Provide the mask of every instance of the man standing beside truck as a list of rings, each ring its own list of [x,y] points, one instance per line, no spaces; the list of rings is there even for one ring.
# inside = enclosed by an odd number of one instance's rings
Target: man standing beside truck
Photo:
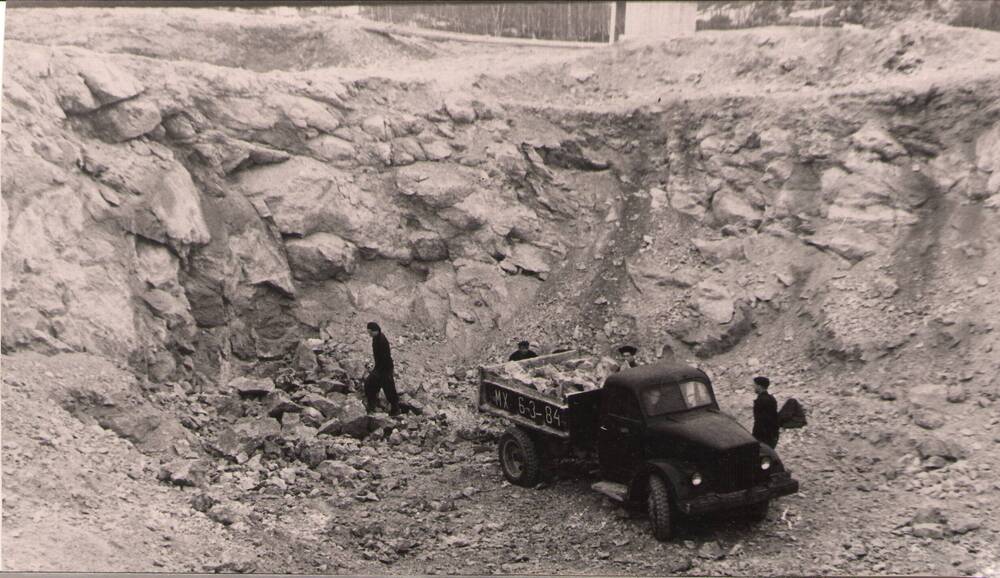
[[[374,412],[378,404],[379,389],[383,390],[391,408],[389,415],[394,416],[400,414],[399,401],[394,381],[394,369],[389,342],[377,322],[368,322],[367,330],[372,339],[374,366],[367,379],[364,386],[366,399],[366,408],[369,413]]]
[[[777,404],[775,398],[767,392],[771,381],[766,377],[760,376],[754,378],[755,389],[757,396],[753,405],[754,422],[752,434],[756,439],[774,449],[778,441],[779,433],[779,428]]]

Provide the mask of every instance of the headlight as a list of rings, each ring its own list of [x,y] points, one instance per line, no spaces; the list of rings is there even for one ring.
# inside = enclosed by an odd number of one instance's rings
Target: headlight
[[[698,474],[697,472],[691,475],[691,484],[694,486],[698,486],[703,482],[702,477],[699,472]]]
[[[767,456],[762,456],[760,460],[760,468],[763,470],[768,470],[771,466],[771,459]]]

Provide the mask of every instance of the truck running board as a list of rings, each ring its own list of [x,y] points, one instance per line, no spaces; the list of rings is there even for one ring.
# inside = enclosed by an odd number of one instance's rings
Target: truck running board
[[[605,495],[618,502],[624,502],[628,495],[628,488],[623,484],[607,481],[596,482],[590,487],[594,490]]]

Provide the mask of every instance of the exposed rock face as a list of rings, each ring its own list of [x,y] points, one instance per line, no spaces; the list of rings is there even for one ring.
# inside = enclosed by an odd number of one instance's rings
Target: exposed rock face
[[[755,104],[736,104],[723,116],[700,103],[680,103],[667,110],[595,117],[575,112],[505,108],[470,95],[436,94],[426,86],[379,79],[343,83],[318,74],[270,75],[64,48],[16,44],[5,83],[3,201],[3,348],[99,351],[130,363],[158,381],[225,382],[246,363],[281,358],[329,324],[351,323],[371,313],[448,338],[462,352],[477,352],[475,344],[524,329],[586,341],[616,338],[662,339],[705,356],[733,346],[760,320],[798,303],[817,324],[816,333],[846,358],[885,355],[902,347],[912,330],[884,301],[908,289],[907,283],[863,283],[900,264],[920,261],[941,236],[964,228],[927,221],[943,206],[962,201],[985,211],[1000,192],[1000,133],[994,125],[969,124],[964,145],[951,128],[932,140],[901,99],[874,107],[866,96],[822,117],[812,102],[791,102],[780,116]],[[539,318],[524,308],[539,289],[573,301],[580,319]],[[865,340],[847,312],[887,311],[887,334]],[[405,97],[405,106],[387,107],[378,99],[389,93]],[[569,85],[592,86],[600,75],[584,74]],[[843,281],[831,282],[832,269],[843,270]],[[921,413],[918,419],[933,427],[938,421]]]

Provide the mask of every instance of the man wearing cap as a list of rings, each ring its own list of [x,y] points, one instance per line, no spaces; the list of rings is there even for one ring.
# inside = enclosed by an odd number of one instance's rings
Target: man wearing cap
[[[754,385],[757,395],[753,405],[754,422],[752,434],[756,439],[774,449],[778,441],[779,433],[777,404],[775,398],[767,392],[771,381],[766,377],[760,376],[754,378]]]
[[[518,361],[537,357],[536,353],[530,349],[530,344],[528,340],[523,340],[518,343],[518,349],[509,356],[509,361]]]
[[[636,367],[638,366],[638,362],[635,357],[637,350],[636,346],[628,345],[624,345],[618,348],[618,352],[622,359],[621,369]]]
[[[394,369],[389,342],[377,322],[369,322],[366,328],[372,339],[374,366],[365,383],[364,388],[366,399],[366,408],[369,414],[374,412],[378,404],[378,397],[380,389],[384,392],[391,407],[389,415],[394,416],[400,414],[399,400],[394,381]]]

